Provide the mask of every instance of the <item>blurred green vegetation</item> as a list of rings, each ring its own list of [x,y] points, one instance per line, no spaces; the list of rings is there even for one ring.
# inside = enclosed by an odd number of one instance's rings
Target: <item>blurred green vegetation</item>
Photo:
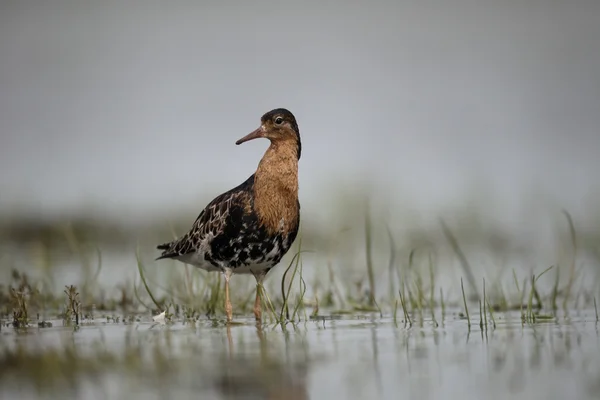
[[[113,344],[98,340],[86,352],[72,341],[59,348],[28,349],[17,340],[10,346],[0,346],[0,381],[8,383],[11,377],[34,383],[32,389],[40,395],[78,389],[110,371],[121,375],[129,382],[163,382],[171,392],[187,375],[186,387],[215,391],[228,396],[249,392],[272,398],[306,398],[306,387],[296,377],[306,372],[304,363],[297,369],[263,354],[274,344],[260,336],[276,329],[286,337],[311,321],[314,326],[325,326],[326,321],[364,320],[393,325],[394,329],[418,329],[423,337],[426,328],[441,329],[456,321],[469,339],[472,329],[492,338],[496,329],[519,326],[536,334],[542,324],[569,324],[582,313],[598,322],[600,234],[593,216],[581,223],[566,210],[550,207],[554,212],[531,211],[546,216],[546,230],[539,236],[527,237],[536,227],[526,226],[513,233],[509,223],[498,222],[488,208],[491,203],[471,201],[437,213],[415,213],[408,207],[365,199],[364,193],[351,191],[319,204],[305,207],[300,235],[292,250],[268,277],[263,294],[263,324],[256,325],[261,365],[224,349],[205,359],[207,348],[189,348],[175,358],[170,343],[148,343],[129,328],[146,324],[165,325],[170,329],[205,327],[226,330],[229,349],[233,346],[230,329],[244,329],[251,314],[255,290],[253,279],[232,278],[233,325],[225,323],[223,279],[219,273],[209,273],[175,261],[154,261],[156,245],[186,232],[198,211],[180,210],[176,217],[133,223],[80,216],[45,221],[31,218],[4,218],[0,226],[0,271],[4,277],[0,282],[0,332],[18,335],[59,329],[73,333],[99,326],[118,326],[127,331],[127,344],[122,351],[114,351]],[[184,372],[192,367],[210,377],[198,382]],[[170,330],[164,330],[159,337],[171,341]]]
[[[432,316],[445,305],[466,308],[465,300],[493,311],[520,309],[526,321],[534,320],[533,308],[538,314],[591,306],[600,289],[600,221],[592,212],[586,221],[578,221],[567,211],[532,198],[523,202],[524,211],[529,208],[531,214],[523,216],[523,224],[503,221],[494,214],[494,200],[482,195],[466,195],[464,200],[437,212],[417,212],[417,207],[380,196],[369,195],[368,185],[340,188],[332,198],[309,199],[303,209],[301,236],[292,250],[269,276],[263,304],[269,307],[268,317],[273,322],[313,317],[320,314],[365,311],[402,315],[405,321],[422,320],[425,314]],[[155,246],[182,234],[189,229],[199,210],[170,211],[170,219],[159,216],[148,220],[126,223],[117,219],[82,216],[41,219],[14,216],[3,218],[0,224],[0,272],[5,278],[0,287],[0,304],[4,317],[16,326],[25,325],[42,311],[48,310],[84,321],[92,310],[127,315],[145,310],[188,318],[222,315],[222,277],[173,261],[153,262],[157,254]],[[255,288],[249,280],[234,278],[232,284],[235,313],[249,313]],[[546,224],[537,237],[536,227],[527,225],[536,221]],[[539,281],[532,278],[549,268],[549,272]],[[74,302],[65,300],[65,291],[78,299]],[[104,277],[113,278],[110,284],[102,284]],[[483,278],[486,282],[486,293],[483,297]],[[123,257],[115,261],[115,254]]]

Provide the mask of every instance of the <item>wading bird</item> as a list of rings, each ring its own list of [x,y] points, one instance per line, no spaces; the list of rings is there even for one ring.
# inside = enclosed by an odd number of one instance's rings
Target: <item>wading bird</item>
[[[163,252],[156,260],[171,258],[208,271],[217,271],[223,273],[225,280],[225,309],[228,323],[232,320],[232,307],[229,294],[229,282],[232,274],[253,274],[257,282],[254,312],[257,321],[261,320],[261,299],[262,283],[267,273],[276,266],[291,247],[298,233],[300,216],[300,204],[298,198],[298,163],[301,153],[301,143],[299,129],[294,115],[286,109],[280,108],[265,113],[258,128],[236,142],[237,145],[258,138],[266,138],[271,142],[253,175],[238,186],[214,198],[199,215],[190,230],[177,240],[157,246]]]

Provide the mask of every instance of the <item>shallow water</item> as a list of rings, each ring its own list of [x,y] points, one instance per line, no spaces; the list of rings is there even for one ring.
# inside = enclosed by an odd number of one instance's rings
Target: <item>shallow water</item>
[[[35,328],[20,332],[2,325],[1,398],[75,398],[96,399],[143,398],[268,399],[357,399],[361,398],[410,399],[502,399],[506,398],[531,399],[597,398],[600,391],[600,342],[599,327],[593,310],[532,325],[522,326],[518,313],[496,315],[496,329],[480,330],[479,321],[472,321],[470,334],[465,320],[458,317],[458,312],[448,312],[445,321],[437,326],[431,321],[407,327],[389,317],[368,314],[323,318],[294,326],[264,326],[258,329],[250,319],[239,319],[229,328],[221,322],[201,320],[193,324],[178,322],[168,325],[154,324],[148,316],[127,324],[97,319],[75,330],[55,320],[52,328]]]

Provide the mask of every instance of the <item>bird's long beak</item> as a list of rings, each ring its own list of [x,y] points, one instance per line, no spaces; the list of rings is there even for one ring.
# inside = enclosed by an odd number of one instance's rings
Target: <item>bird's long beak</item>
[[[261,125],[261,126],[252,132],[237,141],[236,140],[236,145],[238,145],[250,140],[252,140],[258,138],[264,137],[265,128]]]

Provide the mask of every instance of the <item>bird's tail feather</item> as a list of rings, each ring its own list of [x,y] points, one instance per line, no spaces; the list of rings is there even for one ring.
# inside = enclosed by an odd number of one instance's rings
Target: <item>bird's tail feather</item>
[[[169,242],[158,245],[157,248],[158,250],[162,250],[162,251],[161,255],[157,258],[154,260],[159,260],[169,258],[173,258],[171,257],[178,255],[172,250],[173,244],[175,242]]]
[[[169,242],[167,243],[161,244],[157,246],[157,249],[161,250],[165,250],[171,247],[171,243],[173,242]]]

